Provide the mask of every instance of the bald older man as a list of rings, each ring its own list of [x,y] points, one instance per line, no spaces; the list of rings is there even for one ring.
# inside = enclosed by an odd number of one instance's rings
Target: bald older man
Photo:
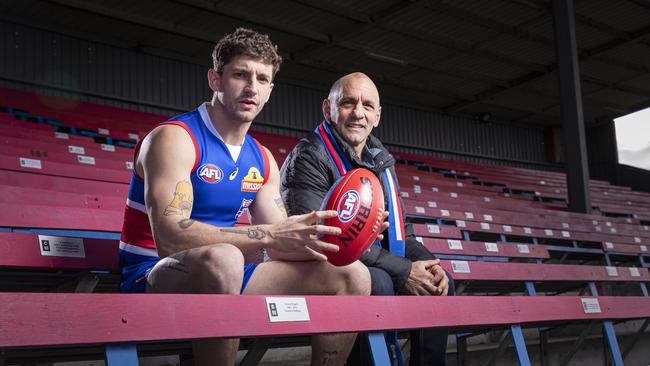
[[[362,167],[373,171],[382,181],[387,207],[390,213],[388,235],[362,256],[361,260],[370,270],[373,295],[404,295],[445,296],[453,293],[453,284],[435,257],[416,239],[411,223],[404,223],[395,168],[395,159],[371,132],[379,125],[381,114],[380,98],[377,88],[371,79],[363,73],[352,73],[341,78],[332,85],[328,98],[322,102],[324,120],[316,128],[314,133],[303,138],[286,159],[281,170],[281,194],[291,215],[305,213],[318,210],[327,192],[337,179],[350,169]],[[447,329],[427,329],[420,332],[413,332],[413,344],[411,356],[411,365],[444,365],[447,339]]]

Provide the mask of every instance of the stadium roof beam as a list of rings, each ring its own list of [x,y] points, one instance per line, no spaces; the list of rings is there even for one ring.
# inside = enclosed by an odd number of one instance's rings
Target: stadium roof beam
[[[357,43],[341,40],[342,36],[321,34],[323,33],[310,32],[310,36],[305,36],[303,32],[295,27],[275,27],[273,23],[256,17],[252,17],[246,13],[229,8],[226,12],[222,12],[223,6],[204,0],[173,0],[174,2],[198,8],[218,14],[234,17],[245,21],[281,31],[290,34],[308,38],[321,44],[338,46],[351,51],[367,54],[377,51],[369,47]],[[409,83],[400,79],[377,74],[372,75],[378,81],[396,86],[424,92],[444,97],[452,97],[467,102],[473,102],[474,96],[463,95],[455,91],[443,90],[438,87],[426,87],[419,83]],[[383,55],[404,61],[409,65],[418,67],[466,79],[471,79],[478,81],[495,83],[495,79],[484,76],[469,77],[467,72],[451,72],[425,64],[417,60],[406,58],[402,55]],[[291,52],[290,60],[306,66],[323,65],[323,63],[310,59],[302,58]],[[401,3],[396,6],[386,8],[374,14],[377,20],[390,14],[398,8],[405,6]],[[557,116],[535,110],[527,109],[517,106],[510,105],[506,108],[516,111],[547,115],[556,118]],[[328,64],[328,67],[316,66],[330,71],[343,72],[350,72],[354,70],[337,67]],[[503,106],[485,99],[482,103]],[[374,58],[385,62],[395,64],[386,59]],[[507,84],[499,83],[498,87],[507,88]]]
[[[575,14],[575,20],[578,22],[608,34],[619,39],[623,39],[623,40],[634,37],[634,34],[611,25],[581,14],[576,11]],[[633,69],[647,74],[648,70],[645,66],[646,65],[625,63],[599,54],[596,58],[604,62],[617,66]],[[542,10],[552,16],[552,6],[550,2],[534,2],[523,0],[506,0],[511,2],[526,6],[533,9]],[[540,36],[540,40],[542,40],[543,44],[552,45],[553,41],[552,39]],[[650,45],[650,41],[641,39],[637,41]],[[642,0],[631,0],[642,6]]]
[[[361,15],[347,9],[315,0],[292,0],[299,3],[340,17],[349,19],[361,23],[365,23],[362,29],[373,27],[416,40],[465,53],[470,53],[479,55],[521,67],[528,68],[534,68],[540,65],[516,59],[489,49],[476,47],[470,43],[457,40],[445,39],[438,37],[434,37],[421,33],[403,29],[386,21],[391,19],[391,16]],[[323,45],[314,45],[306,47],[306,49],[323,47]],[[359,33],[359,26],[345,30],[354,30],[355,33]],[[414,2],[413,5],[417,4],[421,6],[422,2]],[[406,9],[407,7],[402,8],[402,10]],[[300,54],[300,50],[296,53]]]
[[[353,11],[343,11],[339,8],[335,6],[317,1],[311,0],[293,0],[294,2],[341,17],[349,19],[361,24],[355,24],[338,30],[329,37],[331,42],[327,43],[315,44],[309,45],[292,53],[296,59],[303,58],[316,51],[336,42],[340,42],[345,37],[352,33],[359,34],[371,29],[379,22],[392,16],[395,12],[404,10],[415,5],[418,2],[408,2],[410,3],[401,2],[393,4],[378,11],[371,15],[359,14]]]
[[[624,38],[618,38],[579,52],[579,59],[583,60],[594,58],[599,55],[614,48],[639,39],[650,34],[650,26],[646,26],[631,32]],[[496,30],[503,29],[503,33],[512,34],[521,38],[546,43],[546,38],[542,36],[538,36],[517,27],[501,24],[495,21],[481,18],[471,13],[460,10],[456,10],[459,16],[463,16],[470,21],[476,21],[478,25],[491,26]],[[535,70],[509,81],[509,89],[535,80],[556,70],[557,64],[550,64],[540,68],[545,71]],[[492,87],[474,95],[477,103],[505,91],[502,87]],[[441,108],[447,112],[457,112],[475,102],[460,101]],[[641,72],[647,72],[647,67],[640,65],[632,65],[628,63],[624,63],[626,68],[634,69]],[[642,95],[648,95],[644,90]],[[449,7],[449,3],[445,5]],[[615,89],[619,89],[618,85]]]
[[[592,209],[589,187],[589,172],[581,95],[580,76],[575,28],[573,0],[554,0],[553,7],[553,18],[558,66],[561,107],[561,115],[565,145],[565,153],[568,196],[569,201],[568,206],[570,211],[590,214]]]
[[[467,72],[441,65],[437,66],[434,62],[406,57],[402,54],[397,55],[393,52],[372,49],[358,42],[346,41],[346,34],[338,31],[331,33],[315,31],[306,27],[277,22],[239,7],[207,0],[170,0],[171,2],[201,11],[207,10],[217,14],[308,40],[315,50],[325,47],[333,46],[387,63],[396,64],[388,59],[404,61],[401,64],[406,73],[424,69],[461,80],[473,80],[484,84],[488,90],[495,88],[502,92],[513,88],[513,80],[505,80],[478,72]],[[293,0],[298,3],[333,14],[340,17],[353,20],[357,25],[348,28],[356,31],[378,29],[427,43],[512,64],[528,70],[534,70],[541,75],[549,75],[548,65],[537,65],[493,50],[477,47],[469,42],[441,38],[437,36],[418,33],[391,23],[390,14],[414,7],[437,10],[436,1],[403,1],[392,4],[370,14],[347,12],[345,8],[335,4],[322,4],[315,0]],[[78,10],[98,14],[117,21],[128,21],[134,24],[175,35],[182,36],[212,44],[214,36],[191,26],[191,24],[176,20],[167,21],[143,14],[133,13],[123,9],[111,8],[104,5],[76,0],[44,0]],[[551,105],[525,107],[518,104],[492,100],[489,96],[483,99],[476,99],[486,92],[470,95],[452,86],[445,89],[419,82],[411,82],[378,69],[372,76],[379,81],[389,85],[437,96],[456,99],[456,103],[465,103],[469,105],[479,102],[525,113],[547,116],[557,119],[557,113],[550,113]],[[356,64],[334,65],[307,58],[299,52],[285,52],[281,55],[296,64],[339,73],[352,71]],[[628,93],[648,95],[646,91],[620,84],[594,79],[594,84]],[[515,36],[520,37],[522,29],[501,24],[503,29],[515,32]],[[556,99],[557,95],[543,91],[537,91],[538,95]],[[585,98],[586,105],[603,104],[598,101]],[[425,108],[439,111],[442,109],[433,105]],[[545,36],[537,36],[539,41],[548,40]],[[490,25],[500,24],[489,18]],[[166,45],[153,46],[164,50]],[[612,103],[611,108],[621,109]],[[444,2],[441,6],[446,7],[451,6]],[[528,31],[527,36],[536,36]]]
[[[104,5],[78,0],[45,0],[52,3],[77,10],[99,15],[119,21],[125,22],[148,28],[213,44],[214,40],[213,35],[197,30],[182,26],[178,26],[171,22],[154,20],[127,12],[108,7]],[[209,5],[214,3],[201,2],[194,0],[178,0],[176,2],[210,11],[219,14],[234,17],[255,24],[267,27],[287,33],[323,41],[327,38],[318,33],[312,32],[308,35],[301,33],[297,34],[286,27],[278,28],[267,22],[261,24],[255,23],[260,17],[246,17],[246,14],[241,14],[237,11],[229,10],[227,14],[222,14],[216,9]],[[373,74],[372,77],[377,81],[399,87],[445,97],[453,97],[463,100],[469,97],[443,91],[439,88],[427,87],[420,83],[412,83],[378,74]],[[336,66],[309,59],[293,61],[302,65],[339,73],[347,73],[355,70]],[[281,52],[283,57],[291,59],[290,55]],[[350,46],[351,50],[360,51],[358,50]],[[523,112],[530,112],[525,110],[519,110]],[[193,5],[189,2],[198,4]]]
[[[471,44],[456,40],[444,40],[438,37],[433,37],[417,32],[408,31],[387,22],[391,17],[386,15],[398,10],[403,10],[417,5],[421,6],[424,2],[414,2],[406,6],[392,6],[370,15],[356,13],[335,5],[315,0],[292,0],[297,3],[344,18],[360,23],[361,26],[352,25],[331,35],[331,39],[337,40],[353,31],[358,34],[372,28],[377,28],[434,45],[451,49],[461,52],[474,54],[523,68],[532,69],[540,68],[541,73],[547,70],[535,64],[509,56],[487,48],[481,48]],[[590,82],[599,85],[629,93],[646,96],[646,91],[636,88],[632,88],[607,82],[593,77],[587,77]],[[297,60],[311,53],[328,45],[315,43],[291,53]],[[492,77],[475,73],[477,81],[489,82],[508,87],[502,81]],[[488,27],[498,26],[500,30],[505,30],[509,32],[521,33],[522,31],[494,21],[489,21]],[[526,36],[550,47],[553,46],[553,41],[545,37],[535,35],[531,33]],[[532,91],[529,87],[525,92],[551,98],[558,98],[558,96],[540,91]],[[464,71],[451,73],[454,76],[467,79],[468,73]],[[602,102],[585,98],[585,104],[600,106]],[[541,109],[546,110],[558,105],[559,102]],[[615,108],[620,109],[624,107],[610,103]],[[543,11],[540,5],[530,5]],[[444,73],[450,73],[448,66]],[[451,9],[443,4],[443,9]],[[491,102],[482,101],[487,104],[495,104]],[[531,114],[541,114],[538,112],[531,112]],[[546,15],[545,9],[541,14]]]

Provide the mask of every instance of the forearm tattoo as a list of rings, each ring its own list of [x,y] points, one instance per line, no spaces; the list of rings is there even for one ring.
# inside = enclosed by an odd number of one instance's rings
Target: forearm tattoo
[[[287,214],[286,208],[282,199],[278,197],[279,198],[275,198],[274,201],[276,205],[281,211],[283,215],[283,217],[287,218],[288,216],[288,212]]]
[[[165,208],[164,215],[169,216],[177,215],[189,219],[193,205],[193,193],[192,186],[190,182],[186,180],[178,182],[175,188],[174,196],[170,204]]]
[[[265,231],[257,227],[249,227],[251,228],[241,229],[235,229],[237,228],[230,229],[226,228],[224,229],[220,229],[220,231],[230,233],[239,234],[243,234],[248,236],[248,238],[253,239],[260,240],[264,239],[267,235]]]

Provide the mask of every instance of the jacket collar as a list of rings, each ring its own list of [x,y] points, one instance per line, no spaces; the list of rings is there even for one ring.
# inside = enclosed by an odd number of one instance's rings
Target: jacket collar
[[[356,166],[361,166],[378,172],[395,165],[395,160],[378,138],[371,134],[368,137],[361,157],[358,157],[354,150],[340,135],[333,124],[327,121],[324,121],[330,128],[332,134],[348,159]]]

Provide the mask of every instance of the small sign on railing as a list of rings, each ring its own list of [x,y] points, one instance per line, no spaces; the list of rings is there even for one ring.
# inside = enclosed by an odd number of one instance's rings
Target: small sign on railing
[[[485,247],[487,252],[499,252],[498,246],[496,243],[490,242],[485,242]]]
[[[440,230],[439,226],[431,224],[427,224],[427,231],[432,234],[440,234]]]
[[[38,238],[41,255],[44,256],[70,257],[75,258],[85,258],[85,253],[83,239],[79,238],[39,235]]]
[[[101,149],[102,151],[115,152],[116,150],[114,145],[108,144],[101,144]]]
[[[461,261],[453,260],[451,261],[452,271],[455,273],[471,273],[470,267],[468,261]]]
[[[530,250],[528,245],[526,244],[519,244],[517,245],[518,251],[519,253],[526,254],[530,253]]]
[[[18,159],[21,167],[25,168],[42,169],[42,165],[40,160],[36,159],[31,159],[22,157]]]
[[[67,140],[69,139],[69,135],[67,133],[61,132],[54,132],[55,138],[60,139]]]
[[[590,314],[601,313],[601,309],[597,298],[582,298],[581,301],[583,310],[585,314]]]
[[[608,276],[613,277],[614,277],[618,276],[618,272],[616,267],[611,266],[607,266],[606,269]]]
[[[301,297],[266,297],[267,310],[270,322],[289,322],[310,321],[310,318],[305,298]]]
[[[82,164],[93,165],[95,165],[96,164],[95,159],[94,157],[88,156],[78,155],[77,158],[78,158],[78,162]]]
[[[462,244],[460,240],[453,240],[449,239],[451,240],[447,240],[449,249],[454,250],[462,250],[463,248]]]
[[[69,153],[76,154],[81,154],[81,155],[85,154],[85,150],[84,147],[79,146],[69,145],[68,148]]]

